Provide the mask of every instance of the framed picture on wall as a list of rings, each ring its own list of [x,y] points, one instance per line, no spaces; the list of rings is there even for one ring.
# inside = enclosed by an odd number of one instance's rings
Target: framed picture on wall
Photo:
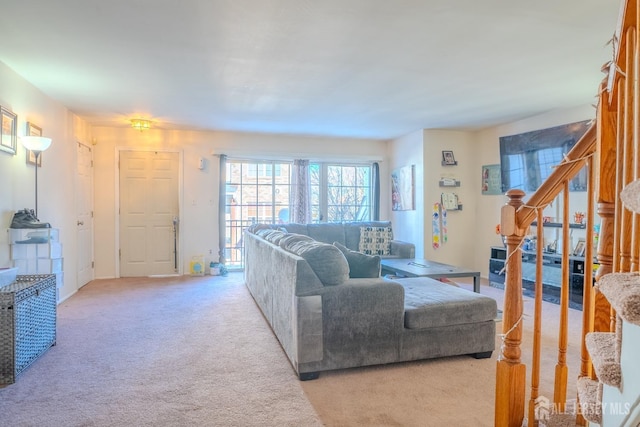
[[[453,151],[442,151],[442,165],[457,165],[457,163],[455,159]]]
[[[42,129],[30,122],[27,122],[26,127],[26,136],[42,136]],[[26,160],[27,164],[31,164],[36,165],[36,157],[33,151],[26,149]],[[37,161],[37,166],[40,167],[42,166],[42,153],[39,154]]]
[[[0,107],[1,120],[0,137],[0,150],[16,155],[17,150],[17,115],[3,107]]]

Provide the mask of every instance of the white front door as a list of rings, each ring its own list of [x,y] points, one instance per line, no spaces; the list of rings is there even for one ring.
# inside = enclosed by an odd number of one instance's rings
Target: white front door
[[[78,289],[94,279],[93,249],[93,175],[92,148],[81,143],[77,143],[77,193],[76,205],[78,260],[77,269],[77,285]]]
[[[178,219],[179,195],[179,154],[174,152],[134,151],[120,151],[120,175],[119,184],[120,206],[120,277],[127,277],[175,274],[178,270],[177,249],[177,235],[174,231],[174,219]]]

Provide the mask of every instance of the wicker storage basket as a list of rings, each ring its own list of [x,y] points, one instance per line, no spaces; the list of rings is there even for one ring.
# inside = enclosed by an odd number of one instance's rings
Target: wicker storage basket
[[[0,288],[0,384],[14,383],[18,376],[22,372],[41,355],[56,342],[56,314],[57,304],[55,275],[18,275],[15,282]]]

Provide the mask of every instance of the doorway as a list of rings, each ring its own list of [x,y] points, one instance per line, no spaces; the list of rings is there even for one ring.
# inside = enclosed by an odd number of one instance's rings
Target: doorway
[[[119,152],[119,263],[120,277],[131,277],[179,274],[178,234],[179,208],[179,153],[158,151],[123,151]]]
[[[93,156],[91,147],[78,142],[76,147],[77,153],[77,176],[76,208],[78,259],[76,277],[78,289],[94,279],[93,243]]]

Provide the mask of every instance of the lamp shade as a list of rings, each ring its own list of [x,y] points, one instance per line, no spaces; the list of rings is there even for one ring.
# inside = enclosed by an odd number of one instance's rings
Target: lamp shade
[[[24,147],[30,150],[40,152],[44,151],[49,148],[52,142],[52,138],[37,136],[24,136],[20,138],[22,143]]]

